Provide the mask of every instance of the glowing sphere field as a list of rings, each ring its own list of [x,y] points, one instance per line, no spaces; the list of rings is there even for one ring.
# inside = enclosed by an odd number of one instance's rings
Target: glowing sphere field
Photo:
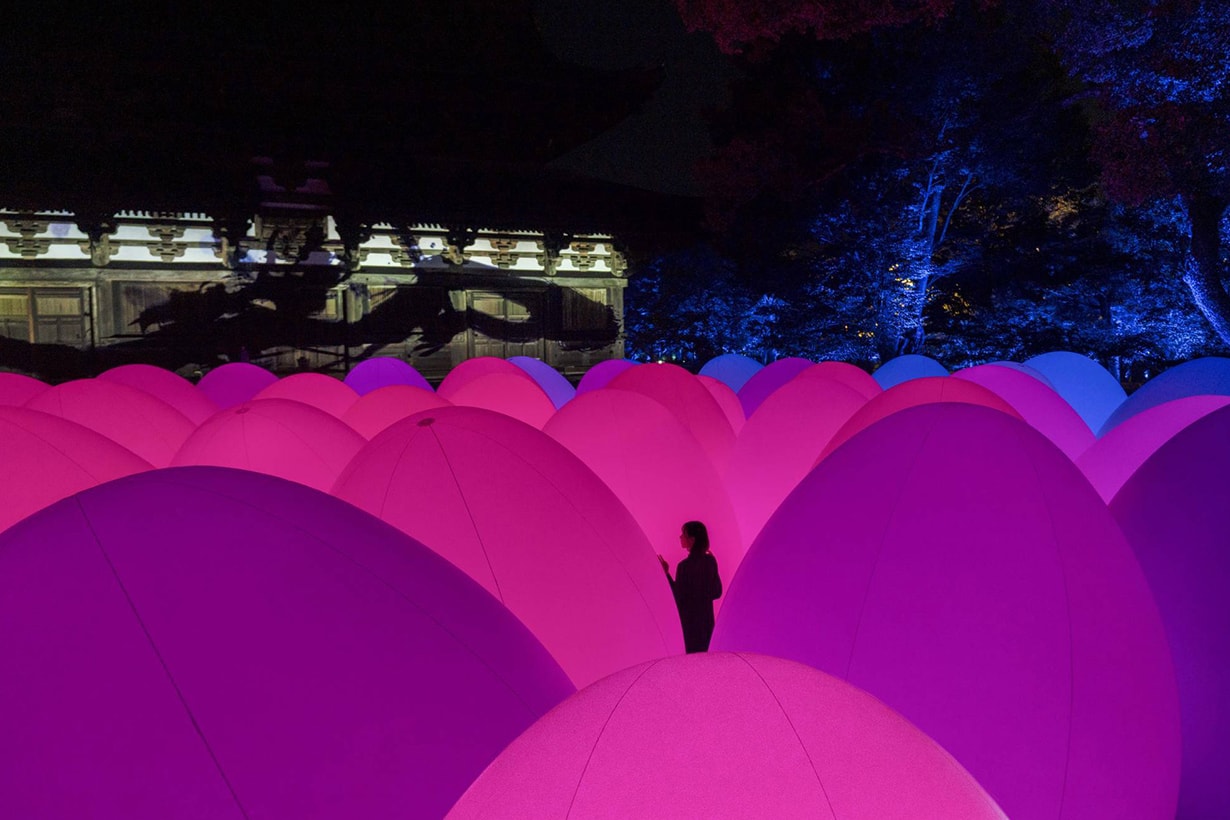
[[[712,642],[712,649],[761,652],[797,660],[843,678],[886,702],[953,754],[1012,818],[1172,818],[1177,797],[1179,770],[1178,706],[1173,667],[1158,611],[1139,565],[1103,502],[1059,449],[1018,419],[996,410],[966,404],[934,404],[901,411],[869,427],[832,453],[800,483],[762,530],[730,585]]]
[[[93,488],[55,505],[0,536],[0,736],[4,737],[0,787],[5,816],[164,818],[169,817],[440,817],[506,744],[573,690],[559,668],[522,625],[474,583],[422,545],[348,505],[299,485],[252,473],[212,467],[152,471]]]
[[[638,665],[597,682],[568,699],[515,740],[478,779],[448,815],[451,820],[514,817],[741,817],[934,820],[1001,818],[1005,815],[950,755],[889,708],[850,685],[801,664],[754,654],[715,653],[683,656]]]

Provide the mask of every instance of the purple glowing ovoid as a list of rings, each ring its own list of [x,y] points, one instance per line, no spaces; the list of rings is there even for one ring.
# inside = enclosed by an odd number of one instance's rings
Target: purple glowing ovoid
[[[344,382],[361,396],[386,386],[403,385],[422,389],[428,391],[432,390],[430,383],[411,365],[400,359],[389,357],[373,357],[362,361],[355,365],[345,377]]]
[[[872,376],[884,390],[914,379],[932,377],[943,377],[948,375],[947,369],[937,361],[929,357],[916,354],[906,354],[889,360],[876,369]]]
[[[953,754],[1012,818],[1174,818],[1179,778],[1178,704],[1174,670],[1158,610],[1141,569],[1103,502],[1062,452],[1021,420],[981,406],[936,403],[903,411],[877,422],[834,452],[804,479],[764,527],[729,588],[711,645],[714,649],[755,651],[790,658],[836,675],[882,699]]]
[[[239,362],[230,362],[211,370],[202,377],[196,387],[221,409],[225,409],[249,400],[261,390],[277,381],[277,376],[265,369],[249,363]]]
[[[562,672],[522,625],[469,579],[410,538],[342,502],[296,484],[248,472],[211,468],[156,470],[99,486],[58,503],[0,536],[0,736],[0,793],[8,816],[163,818],[170,817],[440,817],[505,745],[573,690]]]
[[[709,360],[700,369],[698,375],[710,377],[722,382],[737,394],[747,381],[757,372],[764,367],[760,362],[740,354],[723,354]]]

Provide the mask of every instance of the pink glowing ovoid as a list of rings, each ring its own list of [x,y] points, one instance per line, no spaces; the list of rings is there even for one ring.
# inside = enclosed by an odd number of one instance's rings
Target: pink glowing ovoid
[[[1000,411],[1019,420],[1022,416],[1006,401],[988,389],[971,381],[944,377],[923,377],[906,380],[886,390],[864,404],[832,437],[821,455],[821,460],[863,430],[891,415],[916,406],[938,403],[955,403],[979,405]]]
[[[1013,407],[1025,421],[1045,435],[1074,461],[1094,443],[1095,437],[1082,418],[1052,389],[1038,379],[1023,371],[998,364],[989,364],[964,369],[952,374],[952,378],[970,381],[989,389]]]
[[[27,516],[79,491],[113,479],[152,469],[151,465],[117,443],[90,429],[60,417],[25,408],[0,406],[0,491],[0,532]]]
[[[365,439],[342,421],[320,409],[299,402],[282,399],[265,399],[248,402],[220,411],[200,427],[187,439],[171,461],[172,466],[212,465],[260,472],[297,482],[322,491],[328,491],[340,473],[366,443]]]
[[[791,661],[748,653],[717,653],[682,656],[643,664],[607,677],[567,699],[515,740],[468,789],[449,814],[450,820],[498,817],[772,817],[946,819],[1004,818],[1003,813],[970,775],[940,746],[875,698],[831,676]]]
[[[38,394],[26,403],[27,408],[56,415],[90,428],[115,441],[156,467],[164,467],[196,427],[188,418],[165,402],[143,391],[119,383],[94,379],[83,379],[64,383]]]
[[[818,363],[800,373],[794,378],[820,378],[839,382],[856,391],[868,399],[873,398],[883,392],[883,388],[872,376],[860,367],[844,362],[827,361]]]
[[[1226,604],[1230,591],[1230,553],[1227,549],[1226,505],[1230,492],[1230,407],[1223,407],[1190,424],[1158,449],[1125,484],[1109,506],[1140,561],[1157,601],[1174,656],[1182,715],[1182,776],[1178,816],[1185,818],[1230,817],[1230,749],[1225,741],[1230,732],[1230,662],[1230,609]],[[1145,416],[1148,410],[1116,427],[1112,435]]]
[[[929,357],[916,354],[906,354],[890,359],[875,370],[873,377],[881,387],[885,390],[913,379],[933,377],[943,377],[948,375],[947,369],[937,361]]]
[[[636,366],[635,362],[623,359],[613,359],[599,362],[590,368],[581,379],[577,388],[578,395],[604,387],[617,376],[627,370]]]
[[[680,527],[687,520],[700,520],[706,524],[722,578],[729,582],[745,552],[737,521],[723,482],[698,443],[670,412],[655,400],[631,391],[604,389],[582,394],[556,413],[543,430],[580,458],[611,488],[632,514],[656,551],[674,564],[685,556],[679,545]]]
[[[576,390],[567,379],[554,368],[539,359],[523,356],[513,356],[507,360],[530,375],[552,402],[556,408],[561,407],[575,396]]]
[[[186,379],[164,368],[143,364],[130,364],[116,367],[101,373],[97,379],[124,384],[152,395],[175,408],[195,425],[200,424],[218,410],[218,406]]]
[[[37,379],[20,374],[0,372],[0,406],[21,406],[35,396],[49,389],[49,385]]]
[[[737,394],[740,390],[753,375],[764,367],[760,362],[739,354],[723,354],[709,360],[699,371],[699,375],[713,378],[724,383]]]
[[[440,817],[506,744],[573,690],[559,668],[520,623],[469,579],[410,538],[336,499],[272,477],[214,467],[152,471],[88,490],[27,520],[0,536],[0,731],[0,788],[7,816],[162,818],[173,817]]]
[[[488,356],[482,356],[465,360],[453,367],[440,384],[436,392],[443,398],[453,402],[453,393],[475,379],[494,374],[512,375],[537,385],[532,377],[522,369],[504,359]]]
[[[251,400],[280,399],[296,401],[313,406],[340,419],[359,398],[357,393],[350,387],[338,379],[320,373],[298,373],[284,377],[260,390]]]
[[[867,402],[863,396],[844,384],[821,377],[801,374],[768,397],[739,434],[725,478],[731,501],[737,515],[744,544],[750,544],[773,512],[810,470],[832,437]]]
[[[789,357],[772,362],[753,375],[738,392],[746,417],[750,418],[764,400],[776,390],[802,372],[815,364],[806,358]]]
[[[1063,351],[1056,351],[1028,359],[1024,364],[1043,375],[1057,392],[1082,418],[1092,431],[1097,433],[1117,407],[1125,400],[1126,394],[1119,382],[1101,365],[1084,355]]]
[[[229,408],[249,400],[261,390],[277,381],[277,376],[267,370],[249,363],[233,362],[219,366],[205,374],[196,387],[221,409]]]
[[[406,385],[391,385],[375,389],[365,394],[347,410],[342,420],[365,438],[369,440],[394,423],[418,412],[441,407],[452,406],[450,402],[440,398],[430,391]]]
[[[717,403],[737,437],[746,420],[744,416],[743,408],[736,393],[725,383],[708,376],[698,375],[697,379],[706,389]]]
[[[1012,818],[1174,818],[1179,776],[1178,706],[1174,671],[1158,611],[1139,565],[1104,504],[1072,464],[1049,440],[1019,420],[987,408],[957,403],[914,407],[878,422],[836,451],[807,476],[767,523],[730,586],[711,646],[715,649],[757,651],[797,660],[838,676],[882,699],[953,754]]]
[[[1201,395],[1173,400],[1147,409],[1116,425],[1089,447],[1076,462],[1078,466],[1106,502],[1110,503],[1126,482],[1155,452],[1181,430],[1212,412],[1230,404],[1230,396]]]
[[[634,663],[682,651],[682,634],[673,598],[653,551],[632,517],[605,485],[571,453],[543,433],[505,416],[474,408],[451,407],[422,413],[397,423],[379,435],[355,458],[335,486],[334,495],[379,517],[431,547],[488,589],[529,627],[575,682],[582,685]]]
[[[700,444],[719,473],[724,470],[734,445],[734,432],[724,413],[710,394],[690,373],[677,365],[665,364],[643,364],[624,372],[611,381],[606,388],[635,392],[657,401],[675,416]]]
[[[430,391],[432,386],[415,368],[403,360],[390,357],[373,357],[362,361],[355,365],[345,377],[344,382],[361,396],[383,387],[398,385],[414,387]]]
[[[555,405],[538,384],[530,378],[503,373],[491,373],[471,379],[447,392],[447,398],[454,405],[480,408],[503,414],[536,428],[541,429],[556,411]]]
[[[1125,421],[1144,411],[1170,401],[1198,395],[1230,396],[1230,358],[1220,357],[1206,357],[1182,363],[1166,370],[1145,383],[1117,407],[1098,432],[1100,438]]]

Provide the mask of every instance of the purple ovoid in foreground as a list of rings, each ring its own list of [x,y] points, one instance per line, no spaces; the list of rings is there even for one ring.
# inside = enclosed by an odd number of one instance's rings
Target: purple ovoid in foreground
[[[1105,505],[1074,465],[1048,439],[1018,419],[987,407],[943,403],[910,408],[876,422],[829,455],[801,482],[765,526],[733,579],[713,637],[712,649],[762,652],[793,659],[841,677],[884,701],[952,753],[1013,819],[1173,818],[1178,794],[1180,743],[1175,675],[1161,620],[1141,568]]]
[[[0,804],[6,817],[174,817],[440,817],[508,742],[574,690],[556,662],[508,611],[455,568],[410,538],[347,504],[294,483],[241,470],[199,467],[148,472],[102,485],[60,502],[0,535]]]

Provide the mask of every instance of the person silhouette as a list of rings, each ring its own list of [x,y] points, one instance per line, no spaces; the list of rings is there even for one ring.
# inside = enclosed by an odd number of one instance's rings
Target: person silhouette
[[[709,550],[709,538],[706,526],[700,521],[688,521],[682,525],[679,545],[689,553],[676,567],[676,576],[672,579],[668,561],[659,554],[658,558],[670,583],[679,613],[683,631],[686,653],[707,652],[714,628],[715,620],[712,602],[722,595],[722,585],[716,560]]]

